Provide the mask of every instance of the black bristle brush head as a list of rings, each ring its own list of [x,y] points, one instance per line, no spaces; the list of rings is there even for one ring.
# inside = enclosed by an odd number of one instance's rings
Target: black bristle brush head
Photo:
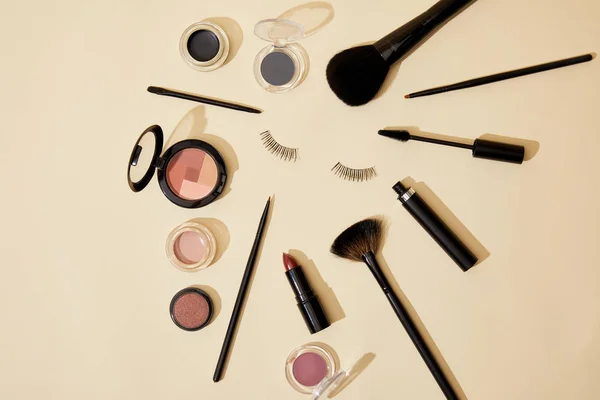
[[[341,52],[334,56],[330,61],[327,67],[326,74],[329,85],[338,98],[348,105],[353,106],[358,106],[366,104],[373,99],[380,89],[389,71],[389,65],[382,57],[379,51],[372,45],[366,45],[348,49]]]
[[[409,141],[411,139],[411,135],[408,131],[404,130],[380,130],[379,129],[378,134],[382,136],[405,142]]]
[[[337,237],[331,246],[330,252],[339,257],[354,261],[363,261],[363,256],[369,252],[378,253],[381,245],[384,228],[384,221],[378,218],[369,218],[356,223],[348,228]]]

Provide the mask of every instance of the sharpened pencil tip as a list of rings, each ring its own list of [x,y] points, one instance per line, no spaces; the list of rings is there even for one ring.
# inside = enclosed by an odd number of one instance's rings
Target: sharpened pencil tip
[[[412,95],[408,94],[403,97],[407,99],[411,98],[411,96]]]

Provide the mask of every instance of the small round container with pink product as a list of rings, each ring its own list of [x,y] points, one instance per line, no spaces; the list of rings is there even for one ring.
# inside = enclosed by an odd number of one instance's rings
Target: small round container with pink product
[[[217,243],[214,235],[208,227],[198,222],[187,222],[175,228],[169,235],[166,242],[166,250],[167,256],[172,264],[177,268],[183,271],[192,272],[206,268],[212,264],[217,250]]]
[[[332,350],[321,344],[317,343],[310,343],[299,347],[291,352],[286,361],[285,371],[287,380],[294,389],[300,393],[312,395],[311,400],[325,399],[334,394],[348,382],[353,366],[345,370],[338,370],[336,359]]]
[[[150,182],[156,169],[160,188],[166,197],[176,205],[186,208],[197,208],[205,206],[216,200],[223,191],[227,180],[227,174],[224,160],[220,153],[211,145],[204,141],[196,139],[188,139],[175,143],[163,152],[163,132],[160,126],[154,125],[146,129],[138,139],[134,146],[129,160],[127,172],[128,184],[132,191],[138,192],[144,189]]]
[[[204,291],[195,287],[188,287],[176,293],[170,303],[169,310],[172,321],[181,329],[188,331],[197,331],[204,328],[210,323],[213,316],[213,302],[210,296]]]

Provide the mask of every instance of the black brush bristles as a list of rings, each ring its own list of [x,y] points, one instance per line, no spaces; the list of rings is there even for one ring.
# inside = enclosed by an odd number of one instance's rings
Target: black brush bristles
[[[263,144],[267,150],[276,156],[285,161],[291,161],[296,162],[299,158],[299,149],[287,147],[282,145],[275,140],[269,131],[265,131],[260,134]]]
[[[378,218],[369,218],[354,224],[348,228],[337,237],[331,246],[330,252],[335,255],[342,258],[354,261],[363,261],[363,256],[370,252],[377,254],[381,246],[384,227],[384,221]]]
[[[377,172],[375,167],[371,167],[367,168],[359,169],[348,167],[338,162],[332,169],[335,175],[345,180],[355,182],[362,182],[370,180],[377,176]]]
[[[327,67],[326,74],[329,85],[334,93],[345,103],[351,106],[359,106],[367,103],[374,98],[380,89],[389,71],[389,65],[382,57],[379,51],[372,45],[367,45],[348,49],[341,52],[334,56],[330,61]]]
[[[410,140],[411,139],[411,135],[408,131],[404,130],[379,130],[378,133],[379,135],[404,142],[406,142]]]

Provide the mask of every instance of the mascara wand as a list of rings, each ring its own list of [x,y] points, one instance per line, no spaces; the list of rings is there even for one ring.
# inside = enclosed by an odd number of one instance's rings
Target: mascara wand
[[[405,130],[378,130],[379,135],[400,141],[405,142],[412,140],[459,148],[468,149],[472,151],[472,156],[476,158],[480,158],[498,161],[520,164],[524,161],[524,154],[525,150],[523,146],[481,139],[475,139],[473,144],[467,144],[445,140],[426,137],[411,134]]]

